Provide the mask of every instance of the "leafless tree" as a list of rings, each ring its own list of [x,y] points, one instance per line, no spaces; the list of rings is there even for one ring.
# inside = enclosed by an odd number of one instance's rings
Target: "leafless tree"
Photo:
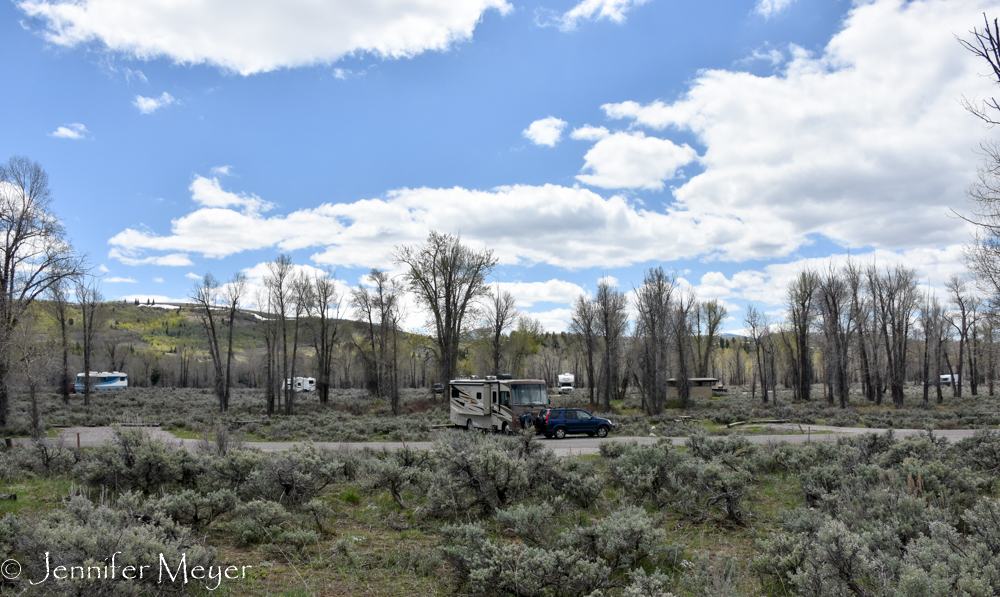
[[[725,306],[713,298],[712,300],[695,303],[693,310],[693,328],[695,341],[697,348],[695,355],[695,377],[709,377],[712,360],[712,354],[717,345],[718,337],[723,322],[728,314]]]
[[[606,279],[601,279],[599,283],[594,301],[597,312],[597,330],[603,341],[604,351],[601,376],[603,410],[609,413],[611,409],[611,400],[619,398],[619,387],[622,380],[621,370],[622,344],[628,325],[627,307],[628,302],[625,294],[612,287]]]
[[[819,285],[817,289],[817,300],[820,316],[820,325],[826,341],[828,370],[833,376],[833,392],[830,397],[837,396],[841,408],[847,408],[849,401],[850,379],[850,352],[851,341],[858,324],[857,314],[860,307],[855,289],[860,285],[860,272],[853,264],[848,263],[841,272],[831,265],[823,275],[819,277]]]
[[[956,38],[961,45],[978,57],[986,61],[992,71],[991,76],[996,82],[1000,82],[1000,30],[997,19],[993,19],[992,28],[989,20],[984,13],[985,27],[981,30],[974,28],[970,31],[972,37],[969,41],[956,35]],[[1000,110],[1000,106],[995,98],[978,102],[963,97],[965,109],[990,125],[1000,124],[992,113]]]
[[[485,248],[481,251],[476,251],[462,244],[460,237],[431,231],[425,243],[417,247],[397,247],[393,255],[394,264],[405,267],[404,280],[419,302],[427,311],[435,333],[440,359],[441,374],[444,379],[452,379],[456,374],[460,340],[467,315],[475,300],[487,291],[486,279],[498,262],[492,250]]]
[[[291,368],[286,378],[286,415],[294,414],[294,404],[295,400],[294,381],[296,377],[299,337],[302,320],[314,309],[315,298],[311,281],[303,271],[293,276],[291,289],[294,309],[293,334],[292,345]]]
[[[46,338],[36,318],[31,314],[26,314],[13,333],[11,349],[17,364],[17,371],[27,391],[31,410],[32,436],[39,441],[44,435],[39,412],[37,396],[39,387],[44,384],[54,362],[57,349],[54,343]]]
[[[932,382],[936,389],[940,404],[941,398],[940,380],[941,358],[941,350],[943,342],[944,328],[946,324],[944,310],[940,302],[929,290],[920,309],[920,321],[924,336],[923,375],[923,401],[925,405],[929,403],[929,392]]]
[[[369,380],[369,387],[376,396],[389,398],[393,414],[399,414],[398,349],[398,330],[402,314],[402,291],[393,281],[386,272],[373,268],[367,277],[371,287],[360,285],[352,290],[352,305],[358,318],[366,324],[367,338],[354,340],[358,350],[365,362]]]
[[[638,341],[638,368],[641,373],[644,404],[645,410],[652,415],[663,413],[666,402],[668,370],[671,351],[670,336],[672,325],[674,295],[677,285],[674,277],[666,274],[661,266],[645,271],[643,283],[635,292],[637,317],[635,334]]]
[[[963,374],[965,353],[970,341],[970,333],[975,323],[979,300],[969,289],[965,281],[953,274],[945,284],[953,310],[947,314],[947,320],[958,334],[959,345],[956,371],[957,377],[952,379],[953,395],[957,398],[962,397],[962,389],[967,377]]]
[[[234,332],[236,325],[236,317],[247,292],[247,279],[245,274],[237,272],[225,286],[223,292],[223,299],[228,315],[228,332],[224,395],[222,403],[222,412],[228,412],[232,383],[232,365],[234,350]]]
[[[570,326],[570,330],[581,337],[587,360],[586,364],[589,393],[589,404],[593,407],[598,403],[595,396],[596,378],[594,359],[598,340],[597,308],[595,304],[584,295],[580,295],[575,301]]]
[[[69,403],[69,388],[72,378],[69,372],[69,335],[68,331],[69,309],[69,301],[68,290],[69,280],[63,279],[54,283],[49,289],[47,296],[48,300],[47,304],[49,312],[59,327],[60,333],[61,363],[60,390],[65,403]]]
[[[748,304],[745,313],[744,324],[748,332],[755,351],[755,378],[759,380],[762,392],[762,403],[768,404],[768,388],[769,368],[768,355],[774,352],[766,349],[766,344],[771,343],[771,328],[769,318],[752,304]]]
[[[88,407],[90,403],[91,383],[90,379],[91,367],[91,358],[96,338],[97,332],[106,319],[106,311],[100,289],[100,282],[98,278],[88,277],[80,278],[76,291],[77,299],[81,308],[82,344],[84,364],[84,405]]]
[[[313,293],[315,297],[315,319],[313,329],[313,345],[317,360],[317,382],[320,404],[328,404],[329,397],[334,354],[340,325],[341,303],[341,297],[336,286],[336,279],[332,271],[328,270],[324,274],[315,276],[313,283]]]
[[[488,336],[493,373],[498,374],[503,372],[505,345],[508,338],[507,333],[515,327],[518,317],[514,296],[510,292],[501,290],[498,284],[495,288],[488,290],[483,302],[483,320],[485,331]]]
[[[868,287],[873,300],[875,320],[884,342],[888,382],[894,406],[900,407],[904,406],[904,391],[906,364],[909,334],[918,300],[915,271],[898,264],[880,274],[873,263],[866,272]]]
[[[692,325],[692,312],[696,304],[696,298],[692,290],[686,297],[679,295],[673,305],[671,323],[671,335],[674,345],[675,377],[678,396],[683,408],[688,409],[690,400],[690,380],[693,360],[692,341],[693,332]]]
[[[278,409],[281,409],[281,395],[283,394],[287,411],[287,405],[294,390],[293,380],[289,379],[290,367],[288,349],[288,319],[293,301],[293,290],[292,286],[293,266],[290,257],[285,254],[281,254],[273,261],[267,264],[268,272],[264,279],[265,286],[269,292],[269,303],[276,318],[275,355],[281,358],[280,377],[283,390],[279,395]]]
[[[0,428],[7,425],[10,411],[8,381],[12,366],[9,350],[14,330],[34,301],[45,294],[53,284],[72,279],[83,271],[83,265],[66,239],[63,226],[51,211],[51,201],[47,175],[38,163],[16,155],[0,166]]]
[[[794,399],[804,401],[810,400],[810,392],[813,375],[812,354],[809,345],[809,334],[813,327],[816,314],[815,300],[820,284],[820,278],[814,271],[807,269],[799,273],[789,286],[787,299],[788,319],[791,324],[794,343],[788,344],[792,357]]]
[[[214,374],[213,388],[219,403],[220,412],[225,413],[227,409],[226,398],[226,381],[219,339],[221,323],[221,310],[219,304],[220,282],[210,273],[206,273],[200,282],[195,283],[190,296],[196,306],[196,312],[205,332]]]

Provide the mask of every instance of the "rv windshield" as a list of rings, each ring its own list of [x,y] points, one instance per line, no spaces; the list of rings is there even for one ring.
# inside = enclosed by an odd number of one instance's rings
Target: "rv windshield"
[[[548,400],[545,384],[512,384],[511,388],[513,395],[513,402],[514,406],[548,406]]]

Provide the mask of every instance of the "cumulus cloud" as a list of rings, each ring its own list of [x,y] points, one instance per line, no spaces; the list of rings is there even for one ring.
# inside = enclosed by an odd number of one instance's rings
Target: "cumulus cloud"
[[[136,283],[135,279],[123,277],[110,277],[108,278],[104,278],[103,281],[109,283]]]
[[[225,208],[233,206],[242,207],[246,213],[253,213],[269,210],[274,206],[270,203],[262,200],[256,195],[239,194],[223,190],[218,179],[214,177],[210,179],[200,176],[196,176],[189,188],[192,194],[192,199],[200,205],[211,208]],[[228,174],[228,165],[224,174]]]
[[[529,308],[540,302],[548,302],[570,304],[579,296],[585,293],[584,289],[575,283],[556,279],[552,279],[544,282],[523,282],[499,283],[500,290],[509,292],[515,297],[516,307],[521,308]]]
[[[603,127],[596,127],[589,125],[584,126],[573,130],[570,135],[571,139],[587,141],[599,141],[605,138],[610,134],[607,128]]]
[[[586,184],[608,189],[627,188],[638,188],[650,190],[658,190],[663,188],[665,180],[674,178],[679,168],[697,159],[697,152],[686,144],[679,146],[669,140],[645,136],[641,131],[632,133],[619,132],[601,139],[587,153],[583,170],[591,173],[578,175],[577,179]]]
[[[753,11],[761,15],[766,19],[780,12],[792,4],[796,0],[758,0],[758,1]]]
[[[224,165],[222,166],[216,166],[211,168],[210,171],[213,174],[221,176],[232,176],[232,167],[229,165]]]
[[[615,288],[619,287],[619,281],[615,276],[606,275],[598,280],[598,284],[604,284],[610,287]]]
[[[801,240],[803,233],[820,233],[847,246],[864,247],[870,245],[901,248],[949,243],[968,232],[964,223],[947,216],[973,177],[977,161],[974,151],[984,133],[976,120],[965,113],[959,100],[964,94],[986,96],[993,91],[987,79],[976,75],[980,65],[953,39],[952,31],[964,31],[979,13],[994,9],[979,0],[927,0],[923,1],[880,0],[856,4],[845,20],[844,27],[817,56],[793,47],[792,58],[776,75],[760,77],[744,72],[720,70],[702,71],[686,94],[673,103],[657,102],[643,105],[632,101],[603,106],[608,116],[654,129],[677,129],[692,132],[707,149],[698,161],[705,170],[674,191],[677,207],[690,213],[745,218],[765,213]]]
[[[111,51],[140,59],[163,57],[184,64],[210,64],[245,75],[279,69],[334,62],[348,54],[371,53],[384,58],[410,57],[429,50],[446,50],[456,42],[469,39],[485,11],[492,8],[506,14],[512,7],[504,0],[472,0],[461,2],[445,0],[374,0],[363,2],[340,0],[317,2],[310,0],[288,0],[279,3],[268,0],[197,0],[193,2],[135,2],[131,0],[20,0],[16,4],[26,15],[44,21],[46,40],[65,48],[96,42]]]
[[[544,119],[537,120],[531,123],[528,128],[522,131],[522,135],[537,145],[542,145],[552,147],[559,142],[563,128],[568,124],[560,119],[551,116]]]
[[[746,259],[790,252],[801,242],[784,223],[762,215],[741,220],[724,216],[702,215],[696,219],[684,211],[669,209],[666,213],[638,208],[619,195],[606,198],[586,189],[549,185],[540,186],[516,185],[486,190],[420,188],[393,190],[380,198],[325,205],[270,217],[225,208],[203,207],[172,221],[170,234],[160,235],[146,229],[127,229],[109,239],[113,257],[124,255],[134,261],[144,252],[183,252],[218,258],[249,250],[277,247],[281,251],[320,248],[312,257],[319,264],[386,268],[394,246],[422,242],[430,229],[461,234],[466,243],[490,245],[504,264],[543,263],[570,268],[623,266],[653,260],[670,260],[717,254]]]
[[[177,253],[139,258],[133,248],[124,245],[112,247],[109,251],[109,257],[116,259],[126,265],[134,266],[143,265],[182,266],[188,266],[193,265],[186,253]]]
[[[545,20],[542,25],[555,25],[564,31],[576,29],[581,22],[595,20],[608,20],[619,24],[624,22],[626,13],[635,7],[645,4],[649,0],[583,0],[561,16]]]
[[[133,103],[139,110],[143,114],[150,114],[163,107],[178,103],[178,100],[168,93],[164,91],[159,98],[154,98],[137,95]]]
[[[60,126],[53,132],[48,135],[58,138],[63,138],[75,140],[83,139],[89,131],[86,128],[83,124],[77,123],[73,123],[65,126]]]
[[[189,272],[184,275],[185,279],[186,278],[198,281],[202,280],[203,278],[202,276],[192,272]]]

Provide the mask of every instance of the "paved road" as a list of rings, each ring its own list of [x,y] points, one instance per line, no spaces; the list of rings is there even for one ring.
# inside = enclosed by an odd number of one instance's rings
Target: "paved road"
[[[753,444],[784,443],[799,444],[815,441],[835,441],[841,437],[867,433],[887,433],[887,429],[851,428],[823,426],[803,426],[793,425],[769,425],[778,433],[771,435],[750,435],[746,436]],[[561,440],[552,439],[536,436],[535,440],[550,448],[559,456],[599,454],[600,442],[607,441],[652,444],[659,441],[659,437],[626,437],[613,435],[603,439],[584,437],[572,437]],[[113,435],[113,429],[109,427],[72,427],[60,429],[60,437],[49,441],[62,441],[66,447],[76,447],[78,440],[81,447],[96,447],[111,439]],[[404,444],[400,442],[367,442],[351,443],[329,442],[313,442],[317,448],[334,450],[385,449],[391,450],[403,448]],[[193,451],[197,450],[201,440],[181,439],[157,427],[144,427],[155,438],[159,438],[170,444],[181,446]],[[298,442],[246,442],[250,446],[257,447],[265,451],[287,451]],[[952,442],[971,436],[975,430],[935,430],[935,435],[945,437]],[[418,450],[427,450],[433,447],[433,442],[406,442],[406,446]],[[921,433],[922,430],[905,429],[893,431],[897,437]],[[684,445],[688,439],[681,437],[668,438],[675,445]],[[28,443],[26,439],[14,440],[19,443]]]

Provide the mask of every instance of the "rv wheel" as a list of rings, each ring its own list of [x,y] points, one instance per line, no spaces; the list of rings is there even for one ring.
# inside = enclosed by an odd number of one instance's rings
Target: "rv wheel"
[[[471,431],[473,428],[473,424],[471,420],[472,419],[467,419],[466,425],[465,428],[467,431]]]
[[[503,422],[501,430],[502,434],[506,435],[510,433],[510,430],[507,422]]]

